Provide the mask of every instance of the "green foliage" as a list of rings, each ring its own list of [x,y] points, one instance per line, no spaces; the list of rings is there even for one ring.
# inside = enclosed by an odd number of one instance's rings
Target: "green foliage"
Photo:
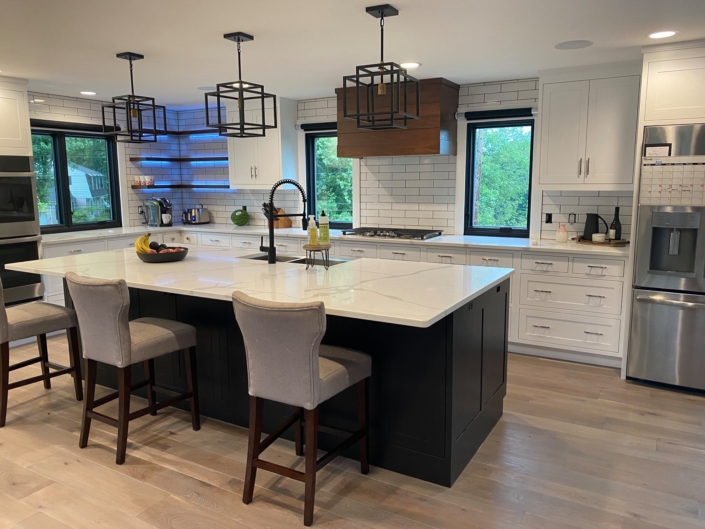
[[[352,221],[352,158],[337,158],[337,137],[320,137],[316,139],[315,148],[316,172],[316,196],[317,216],[324,210],[331,221]]]
[[[475,161],[473,209],[473,226],[478,227],[504,227],[527,228],[527,218],[529,203],[529,189],[531,146],[531,127],[526,126],[485,128],[476,130],[475,143]]]
[[[35,165],[38,201],[39,211],[48,215],[51,207],[58,208],[56,202],[58,195],[57,181],[53,140],[52,136],[44,134],[32,134],[32,140]],[[109,189],[109,174],[107,148],[106,141],[98,138],[66,137],[65,141],[67,160],[69,167],[79,165],[101,173],[95,189]],[[112,216],[111,210],[108,203],[103,205],[78,206],[72,216],[72,221],[76,223],[95,222],[107,220],[111,220]],[[109,200],[108,194],[102,199]]]

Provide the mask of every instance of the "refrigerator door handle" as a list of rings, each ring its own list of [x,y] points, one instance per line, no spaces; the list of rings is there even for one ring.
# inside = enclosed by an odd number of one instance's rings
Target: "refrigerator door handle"
[[[684,301],[665,299],[657,297],[649,296],[636,296],[636,301],[641,302],[659,304],[682,308],[701,310],[705,310],[705,303],[688,302]]]

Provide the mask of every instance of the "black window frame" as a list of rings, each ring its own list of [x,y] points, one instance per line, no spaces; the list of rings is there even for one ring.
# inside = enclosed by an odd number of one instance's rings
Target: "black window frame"
[[[332,130],[327,130],[306,132],[305,146],[306,156],[306,178],[307,200],[307,208],[308,214],[317,214],[316,203],[315,146],[316,138],[327,137],[338,137],[337,130]],[[353,221],[348,222],[334,221],[330,219],[330,229],[351,229],[353,225]]]
[[[120,185],[118,163],[117,143],[113,137],[73,130],[54,130],[32,129],[31,134],[48,136],[52,138],[55,174],[57,185],[57,202],[61,224],[39,227],[42,234],[60,233],[122,227],[122,219],[120,201]],[[108,161],[108,176],[113,220],[88,223],[73,223],[72,219],[66,142],[66,138],[83,138],[100,139],[106,141]]]
[[[535,122],[534,118],[524,119],[497,120],[476,122],[469,122],[467,126],[466,149],[466,168],[465,177],[466,189],[465,196],[464,235],[503,237],[530,238],[530,229],[534,156]],[[474,192],[475,141],[475,132],[479,129],[503,127],[509,127],[530,126],[531,130],[529,169],[528,201],[527,216],[527,225],[526,229],[507,227],[490,228],[484,227],[480,228],[472,226],[472,207]]]

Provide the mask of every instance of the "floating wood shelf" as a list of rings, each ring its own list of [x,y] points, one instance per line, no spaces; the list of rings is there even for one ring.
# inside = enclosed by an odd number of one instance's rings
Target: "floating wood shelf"
[[[226,184],[165,184],[143,185],[140,185],[132,184],[131,187],[133,189],[228,189],[231,187]]]
[[[158,162],[204,162],[227,161],[229,160],[228,156],[195,157],[169,157],[147,156],[136,156],[134,157],[130,157],[130,162],[141,162],[145,161]]]

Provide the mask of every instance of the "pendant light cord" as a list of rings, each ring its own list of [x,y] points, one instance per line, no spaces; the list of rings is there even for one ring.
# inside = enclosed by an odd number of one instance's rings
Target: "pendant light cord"
[[[241,44],[238,40],[237,44],[238,62],[238,71],[239,81],[242,81],[241,66]]]
[[[131,89],[133,100],[135,97],[134,81],[133,74],[133,60],[131,57],[129,60],[130,77]]]
[[[383,13],[380,18],[380,25],[381,39],[380,60],[380,64],[384,63],[384,32],[385,18]]]

